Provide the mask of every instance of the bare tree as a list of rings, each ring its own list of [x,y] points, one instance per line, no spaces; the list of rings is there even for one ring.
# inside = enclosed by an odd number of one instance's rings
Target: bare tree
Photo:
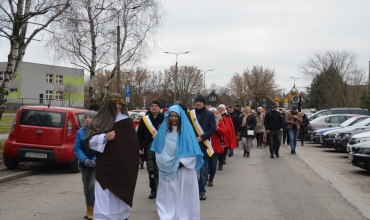
[[[176,67],[171,65],[170,69],[166,69],[164,72],[165,75],[164,84],[168,92],[173,94],[176,93],[176,97],[178,97],[178,101],[182,103],[187,103],[189,100],[193,91],[201,91],[203,84],[203,75],[199,69],[193,66],[182,66],[178,67],[178,71],[176,74]]]
[[[79,99],[80,99],[81,94],[82,95],[79,90],[79,86],[73,85],[73,83],[71,82],[67,82],[62,86],[61,86],[56,90],[63,93],[62,94],[61,106],[65,106],[65,103],[68,102],[68,107],[72,107],[74,102]]]
[[[238,97],[242,104],[246,103],[249,100],[253,100],[254,103],[256,103],[262,98],[268,97],[276,95],[280,93],[280,89],[276,83],[275,75],[275,71],[268,68],[264,68],[261,66],[254,66],[250,71],[248,68],[241,74],[235,73],[228,84],[228,86],[232,91],[232,93]]]
[[[356,107],[360,105],[360,100],[367,83],[365,71],[357,66],[357,56],[355,53],[346,51],[317,51],[308,60],[299,66],[300,71],[309,79],[316,79],[315,83],[311,83],[310,89],[311,93],[309,95],[310,99],[317,100],[316,95],[325,96],[325,102],[323,107],[327,106],[332,107]],[[321,91],[321,94],[312,94],[316,91]],[[321,88],[315,88],[319,86]]]
[[[5,109],[11,82],[17,75],[18,70],[28,46],[37,34],[44,30],[63,13],[66,9],[70,7],[70,0],[45,0],[41,1],[37,0],[10,0],[6,1],[2,0],[0,6],[0,37],[3,37],[10,41],[10,51],[8,56],[7,67],[5,72],[5,76],[0,88],[0,120]]]
[[[99,103],[94,95],[94,90],[95,82],[94,78],[97,71],[114,66],[106,82],[106,87],[110,85],[118,69],[118,63],[115,59],[120,59],[119,66],[136,65],[141,59],[145,58],[145,49],[147,46],[146,40],[155,34],[161,18],[159,8],[159,4],[153,0],[140,0],[136,1],[128,0],[75,0],[75,4],[65,17],[62,23],[63,28],[59,31],[60,35],[55,33],[50,45],[56,48],[60,57],[65,58],[67,57],[77,65],[88,71],[90,78],[90,83],[88,92],[91,105],[90,108],[97,109]],[[116,30],[116,26],[123,27]]]

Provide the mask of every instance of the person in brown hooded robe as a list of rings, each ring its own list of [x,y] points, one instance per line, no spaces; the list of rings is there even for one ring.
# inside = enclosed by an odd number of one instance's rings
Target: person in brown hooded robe
[[[128,115],[126,111],[126,106],[121,95],[117,93],[113,93],[108,96],[106,101],[101,108],[96,116],[92,121],[85,135],[85,142],[88,143],[89,148],[96,151],[96,173],[94,215],[95,220],[103,219],[126,220],[129,216],[135,189],[138,173],[139,143],[136,134],[132,119]]]

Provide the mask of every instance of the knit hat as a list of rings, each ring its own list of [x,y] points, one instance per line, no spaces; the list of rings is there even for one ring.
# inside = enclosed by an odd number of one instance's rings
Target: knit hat
[[[85,112],[84,116],[88,115],[89,116],[92,118],[94,118],[95,117],[97,113],[96,112],[92,110],[89,110]]]
[[[206,98],[202,95],[198,95],[195,100],[195,102],[199,102],[198,101],[205,103],[203,104],[206,104]]]
[[[219,108],[223,108],[226,112],[226,106],[224,104],[221,104],[217,107]]]
[[[161,107],[161,105],[159,101],[157,100],[152,100],[150,103],[150,105],[155,104],[159,106],[160,109]]]
[[[257,110],[262,110],[262,107],[258,107]]]

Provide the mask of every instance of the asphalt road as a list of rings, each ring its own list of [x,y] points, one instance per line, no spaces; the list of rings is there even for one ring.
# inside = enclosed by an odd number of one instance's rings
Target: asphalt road
[[[370,204],[367,191],[361,195],[361,187],[368,187],[368,176],[362,172],[354,172],[347,176],[346,172],[359,169],[351,166],[342,154],[338,157],[332,157],[338,154],[312,146],[298,147],[296,155],[291,155],[288,147],[282,146],[279,158],[270,159],[268,149],[252,149],[250,158],[242,158],[242,148],[236,149],[233,157],[227,159],[227,163],[222,171],[217,171],[213,187],[207,187],[207,200],[201,202],[201,219],[304,219],[367,219],[363,216],[368,216],[367,210]],[[82,219],[85,211],[84,200],[81,179],[81,174],[70,174],[66,168],[54,168],[38,174],[0,184],[0,219],[51,219],[55,220],[76,219]],[[130,219],[138,220],[143,219],[157,219],[155,200],[148,200],[149,190],[146,170],[140,170]],[[355,200],[341,190],[352,188],[349,192],[354,192]],[[351,181],[361,182],[353,187]],[[356,204],[355,199],[360,200],[362,205]],[[343,169],[336,169],[338,164],[342,165]],[[357,178],[361,181],[347,179]]]

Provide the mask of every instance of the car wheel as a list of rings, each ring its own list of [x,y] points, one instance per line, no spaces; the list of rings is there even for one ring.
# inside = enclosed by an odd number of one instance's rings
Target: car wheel
[[[73,173],[78,173],[80,172],[80,168],[78,164],[78,160],[77,157],[74,161],[69,164],[70,172]]]
[[[20,161],[13,159],[5,157],[7,156],[2,156],[4,157],[4,163],[7,168],[12,169],[16,169],[18,166],[20,162]]]

